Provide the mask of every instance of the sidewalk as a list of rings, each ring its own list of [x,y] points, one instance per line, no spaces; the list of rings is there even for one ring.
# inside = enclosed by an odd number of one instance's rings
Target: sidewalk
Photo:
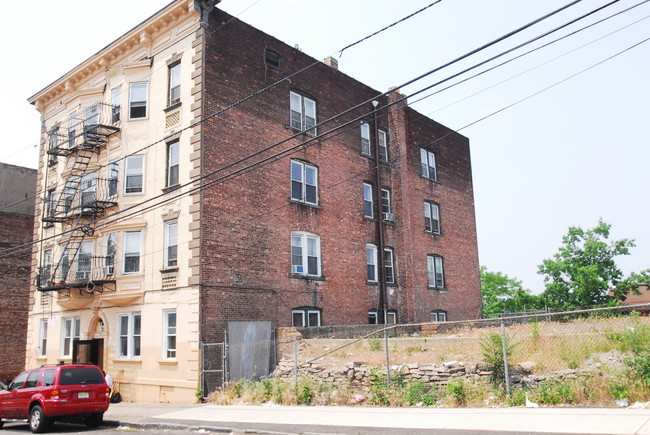
[[[111,405],[105,416],[105,425],[178,430],[200,430],[223,433],[235,433],[284,434],[299,433],[375,434],[379,433],[406,434],[443,433],[449,434],[470,433],[501,433],[505,432],[525,434],[547,433],[650,435],[650,409],[592,408],[496,408],[387,408],[365,407],[273,406],[221,406],[205,404],[184,405],[170,404],[143,404],[121,403]]]

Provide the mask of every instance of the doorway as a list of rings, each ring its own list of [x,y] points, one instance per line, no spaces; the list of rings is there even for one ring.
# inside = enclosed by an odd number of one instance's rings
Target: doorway
[[[79,340],[74,341],[72,361],[73,364],[84,363],[96,364],[101,369],[103,369],[103,363],[104,339]]]

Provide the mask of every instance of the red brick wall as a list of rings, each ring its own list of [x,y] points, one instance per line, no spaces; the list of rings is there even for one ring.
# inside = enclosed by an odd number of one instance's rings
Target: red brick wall
[[[355,121],[352,125],[307,146],[224,182],[216,183],[204,191],[202,205],[202,340],[218,340],[228,321],[271,320],[275,327],[291,325],[291,309],[303,306],[321,307],[323,325],[368,323],[368,310],[377,307],[379,286],[366,284],[365,243],[377,244],[376,222],[363,219],[363,182],[375,180],[374,161],[360,154],[360,121]],[[429,141],[445,128],[409,110],[401,112],[403,126],[384,112],[379,115],[378,126],[388,130],[392,167],[382,169],[382,184],[393,189],[396,224],[386,230],[387,245],[395,249],[399,287],[392,288],[388,308],[397,310],[401,322],[428,321],[431,309],[448,309],[451,319],[476,318],[480,301],[477,254],[468,139],[456,134],[440,142],[441,183],[435,187],[425,186],[419,176],[419,142]],[[208,173],[258,151],[259,156],[214,175],[213,180],[304,141],[309,136],[301,135],[267,152],[263,149],[295,134],[289,127],[289,90],[303,91],[316,101],[319,123],[380,93],[325,65],[320,62],[254,98],[210,120],[203,129],[203,174]],[[312,58],[236,20],[215,31],[219,24],[230,18],[216,9],[207,32],[205,76],[205,113],[210,114],[315,62]],[[290,278],[290,232],[305,231],[320,235],[323,281]],[[319,208],[290,203],[290,159],[298,159],[319,167]],[[429,188],[438,190],[437,202],[449,201],[443,220],[445,238],[421,237],[423,221],[421,198]],[[432,251],[432,243],[439,243],[449,274],[449,290],[443,297],[426,289],[426,253]],[[360,115],[372,121],[372,104],[368,104],[319,129],[320,134]],[[265,67],[265,46],[281,55],[281,70]],[[380,107],[386,106],[387,98],[380,98]],[[408,195],[406,206],[398,197]]]
[[[0,347],[3,351],[0,360],[0,380],[11,379],[24,369],[30,282],[31,270],[31,246],[26,249],[7,256],[0,256]],[[26,215],[0,212],[0,251],[32,241],[33,217]]]

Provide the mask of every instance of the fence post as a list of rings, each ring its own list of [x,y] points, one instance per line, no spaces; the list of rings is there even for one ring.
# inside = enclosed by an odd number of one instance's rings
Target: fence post
[[[295,386],[297,392],[298,386],[298,342],[296,338],[294,338],[294,370]]]
[[[506,387],[506,392],[509,397],[510,394],[510,387],[509,370],[508,366],[507,347],[507,342],[505,330],[505,325],[502,316],[501,321],[502,344],[503,354],[504,372]]]
[[[384,327],[384,342],[386,361],[387,389],[390,389],[390,364],[389,357],[388,338],[387,329],[388,328]]]

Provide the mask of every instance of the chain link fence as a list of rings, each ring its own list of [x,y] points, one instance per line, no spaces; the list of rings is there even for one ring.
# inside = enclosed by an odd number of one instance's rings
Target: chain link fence
[[[430,386],[445,387],[456,379],[465,380],[485,379],[510,396],[512,389],[533,388],[551,379],[574,379],[593,373],[623,373],[632,348],[636,345],[649,355],[650,303],[640,305],[508,317],[472,321],[393,325],[368,325],[287,329],[279,331],[277,342],[278,365],[271,376],[294,381],[297,387],[300,379],[310,379],[316,384],[333,384],[364,392],[385,382],[384,388],[390,389],[391,383],[402,385],[406,382],[416,382]]]

